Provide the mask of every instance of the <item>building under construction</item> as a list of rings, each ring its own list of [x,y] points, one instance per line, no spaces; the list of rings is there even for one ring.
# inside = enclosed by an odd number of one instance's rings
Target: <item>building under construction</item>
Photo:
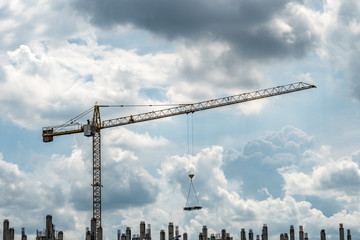
[[[126,230],[122,233],[120,229],[117,232],[117,240],[164,240],[186,240],[190,239],[207,240],[232,240],[235,238],[223,228],[219,233],[213,233],[209,232],[207,226],[203,226],[197,238],[193,236],[190,238],[186,232],[180,233],[178,226],[174,226],[172,222],[168,223],[167,235],[165,230],[161,230],[159,235],[153,238],[150,224],[146,226],[145,221],[140,221],[139,234],[134,234],[130,227],[126,227]],[[64,240],[64,235],[62,231],[56,231],[52,221],[52,215],[46,215],[46,229],[42,231],[36,231],[36,240]],[[255,234],[252,229],[249,229],[247,234],[245,228],[240,229],[240,240],[269,240],[268,228],[266,224],[264,224],[261,230],[261,234]],[[310,240],[308,233],[304,232],[303,226],[299,226],[298,236],[296,239],[294,225],[290,225],[289,233],[279,233],[279,240]],[[102,240],[102,227],[96,231],[96,223],[95,219],[91,219],[91,228],[86,228],[85,236],[85,240]],[[5,219],[3,225],[3,240],[15,240],[15,230],[9,226],[9,220]],[[345,238],[345,232],[343,224],[339,224],[339,240],[346,240],[351,240],[351,233],[350,229],[347,229],[346,239]],[[321,229],[319,237],[313,237],[310,239],[315,239],[326,240],[326,234],[325,229]],[[21,240],[27,240],[27,236],[23,227],[21,230]],[[236,238],[237,240],[239,235],[238,234]]]
[[[148,223],[148,227],[145,231],[145,223],[143,220],[140,224],[140,234],[132,234],[131,229],[127,226],[125,233],[121,233],[121,230],[118,230],[117,236],[117,240],[152,240],[150,225]],[[222,229],[220,233],[209,233],[207,226],[203,226],[197,238],[192,237],[191,239],[208,240],[233,240],[234,238],[231,234],[226,231],[226,229]],[[179,226],[174,226],[171,221],[168,225],[168,233],[166,238],[165,230],[161,230],[159,238],[156,237],[155,239],[166,240],[180,240],[181,238],[184,240],[189,240],[188,235],[186,232],[182,234],[179,231]],[[266,224],[264,224],[262,229],[261,234],[255,235],[252,229],[249,229],[247,234],[244,228],[241,229],[240,234],[240,240],[269,240],[268,235],[268,228]],[[279,233],[279,240],[296,240],[295,235],[295,230],[293,225],[291,225],[288,233]],[[308,233],[304,232],[304,227],[299,225],[298,240],[309,240]],[[339,224],[339,240],[345,240],[345,235],[344,231],[343,224]],[[315,239],[326,240],[325,228],[320,231],[320,238],[316,237],[312,237]],[[351,240],[351,233],[350,229],[347,229],[347,233],[346,240]]]
[[[54,226],[52,222],[52,216],[47,214],[46,219],[46,229],[42,231],[37,230],[36,233],[36,240],[63,240],[63,232],[61,231],[56,231]],[[3,225],[3,240],[14,240],[15,238],[15,232],[14,228],[10,228],[9,225],[9,220],[5,219]],[[21,228],[21,240],[27,240],[27,236],[25,233],[25,228]]]

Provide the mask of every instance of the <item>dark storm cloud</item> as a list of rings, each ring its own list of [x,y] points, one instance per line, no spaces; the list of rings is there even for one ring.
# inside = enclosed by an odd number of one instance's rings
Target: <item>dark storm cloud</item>
[[[157,0],[151,1],[137,0],[133,1],[123,0],[90,1],[80,0],[75,0],[75,8],[87,15],[93,24],[103,28],[110,28],[116,25],[124,25],[129,24],[162,36],[169,39],[174,39],[178,38],[197,41],[206,37],[230,43],[234,50],[248,57],[254,58],[296,56],[303,56],[312,44],[315,34],[307,34],[311,31],[307,20],[289,12],[288,8],[289,4],[297,1],[276,0],[272,1],[260,0],[231,0],[211,1],[199,0],[193,1],[187,0],[179,1]],[[279,34],[270,22],[276,17],[280,17],[292,28],[290,37],[286,34]]]

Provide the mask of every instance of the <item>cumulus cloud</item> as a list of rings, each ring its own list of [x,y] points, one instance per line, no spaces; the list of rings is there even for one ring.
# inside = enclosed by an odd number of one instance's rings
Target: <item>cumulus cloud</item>
[[[279,168],[278,171],[281,175],[284,182],[283,186],[284,194],[293,197],[311,202],[313,207],[319,209],[322,213],[328,217],[334,216],[341,211],[349,212],[358,211],[359,194],[357,190],[360,180],[360,171],[356,157],[356,153],[351,157],[347,156],[339,159],[334,160],[327,155],[323,155],[323,151],[320,149],[317,154],[316,161],[307,162],[307,164],[311,163],[311,168],[300,164]]]
[[[327,217],[321,209],[313,206],[311,202],[304,200],[300,200],[288,193],[278,197],[267,196],[261,200],[247,196],[247,191],[242,190],[242,183],[233,175],[223,170],[225,164],[229,163],[224,161],[225,156],[222,147],[214,146],[203,150],[194,156],[174,156],[164,162],[159,170],[161,177],[161,190],[156,203],[150,207],[145,207],[143,212],[145,216],[149,216],[151,220],[156,221],[151,215],[160,216],[162,221],[173,221],[174,216],[177,220],[176,225],[180,226],[180,231],[186,231],[192,236],[196,236],[203,225],[207,225],[210,233],[217,233],[221,231],[217,226],[226,226],[227,231],[235,235],[242,228],[248,229],[253,228],[255,234],[260,234],[262,223],[268,223],[271,239],[278,237],[278,233],[286,231],[291,223],[295,226],[303,225],[306,231],[311,236],[317,235],[320,228],[326,228],[330,231],[335,231],[340,222],[351,228],[355,226],[351,219],[357,216],[357,212],[349,212],[342,207],[338,211]],[[195,213],[182,212],[181,208],[186,201],[190,180],[186,175],[190,172],[195,172],[194,181],[203,210]],[[271,181],[272,175],[267,173],[279,171],[276,169],[266,169],[266,174],[260,179],[264,182]],[[249,172],[249,165],[244,165],[235,169],[244,168]],[[298,139],[308,139],[307,135],[302,132],[304,137]],[[258,167],[262,168],[264,163],[257,163]],[[282,130],[273,135],[280,134],[286,131]],[[292,128],[292,132],[302,131]],[[285,180],[287,176],[281,175]],[[282,189],[280,184],[276,187]],[[336,193],[340,196],[344,193]],[[299,184],[303,181],[298,179]],[[134,227],[138,226],[133,222]],[[136,218],[141,219],[141,215]],[[314,226],[314,222],[319,223]],[[163,229],[167,226],[162,225]]]
[[[247,197],[267,198],[269,195],[277,197],[283,196],[281,186],[283,183],[283,179],[277,170],[279,168],[296,164],[303,164],[299,163],[304,159],[303,155],[313,146],[313,137],[309,136],[301,130],[291,126],[287,126],[276,132],[269,132],[263,137],[248,142],[244,147],[243,152],[236,157],[235,160],[227,161],[224,170],[226,175],[230,175],[242,182],[242,190]]]
[[[2,49],[13,50],[22,44],[31,42],[36,39],[46,42],[48,41],[57,42],[65,36],[71,36],[74,34],[78,34],[83,37],[91,35],[88,30],[83,21],[76,16],[68,5],[60,1],[41,1],[43,2],[29,0],[29,1],[3,2],[0,7],[2,13],[0,17],[0,32],[3,37],[0,41],[0,45]]]
[[[359,61],[357,57],[359,55],[360,47],[359,49],[360,19],[359,15],[360,9],[359,1],[353,0],[347,0],[345,1],[326,1],[324,4],[324,13],[319,18],[319,23],[323,26],[321,30],[321,43],[317,51],[320,57],[325,61],[331,63],[336,71],[345,73],[346,80],[350,81],[353,96],[358,102],[360,98],[360,87],[358,79],[359,73]]]
[[[78,115],[93,104],[97,103],[114,104],[153,104],[165,102],[186,103],[220,97],[227,95],[240,93],[238,89],[242,86],[251,89],[262,81],[261,73],[250,64],[240,68],[232,65],[233,73],[222,70],[220,57],[227,48],[220,45],[218,53],[213,52],[214,58],[210,56],[209,64],[202,64],[194,67],[190,60],[202,62],[208,49],[207,48],[195,50],[194,48],[171,54],[160,53],[145,55],[140,55],[134,51],[108,48],[89,41],[85,45],[67,42],[60,46],[54,47],[39,43],[32,45],[21,45],[17,50],[7,52],[7,62],[1,67],[4,77],[0,83],[0,94],[1,114],[3,119],[28,129],[39,129],[40,127],[62,123]],[[119,111],[110,111],[102,109],[103,119],[123,116],[131,111],[128,109],[122,109],[121,116]],[[174,81],[171,87],[167,87],[170,78],[179,81]],[[213,66],[210,72],[206,70],[205,65]],[[194,58],[194,51],[199,51],[199,56]],[[248,78],[237,78],[238,75],[249,76]],[[195,78],[201,75],[204,79]],[[233,84],[239,86],[234,89]],[[220,95],[214,97],[215,92]],[[250,112],[245,108],[243,112]],[[261,109],[262,104],[260,106],[255,109]],[[152,90],[147,93],[148,89]]]
[[[263,158],[267,157],[271,158],[270,164],[276,164],[283,159],[276,154],[282,154],[287,153],[295,156],[282,160],[288,161],[295,160],[300,157],[301,157],[302,153],[312,145],[313,138],[309,136],[304,132],[291,126],[283,127],[280,132],[271,132],[267,133],[264,137],[258,140],[254,140],[250,142],[245,146],[244,151],[244,156],[259,155]]]
[[[148,97],[141,98],[138,94],[140,89],[161,84],[176,62],[177,56],[166,54],[140,56],[134,52],[121,50],[114,51],[98,46],[86,46],[74,44],[67,44],[62,48],[46,49],[32,48],[26,45],[20,46],[17,50],[8,52],[8,63],[2,67],[5,77],[0,83],[2,118],[13,122],[25,128],[32,129],[48,125],[64,122],[82,112],[96,102],[109,104],[114,103],[138,103],[140,98],[142,103],[149,101]],[[67,119],[63,119],[64,113],[69,114]]]
[[[148,147],[152,148],[157,147],[163,147],[169,144],[168,140],[161,136],[152,138],[149,134],[150,133],[140,134],[136,133],[126,129],[127,128],[119,127],[121,128],[114,129],[109,133],[107,135],[104,141],[104,144],[120,146],[123,146],[127,148],[127,149],[132,148],[132,149]]]
[[[0,201],[1,208],[0,213],[2,219],[10,219],[12,225],[17,229],[25,226],[30,234],[44,226],[44,217],[48,214],[52,215],[58,230],[63,230],[69,238],[76,238],[83,232],[91,217],[92,199],[92,183],[90,154],[78,147],[74,144],[74,148],[70,156],[54,155],[49,159],[42,157],[34,168],[32,172],[25,172],[19,169],[18,165],[6,162],[0,153],[0,167],[1,171],[0,178],[1,193],[2,197]],[[103,202],[103,212],[109,213],[123,209],[143,207],[154,202],[159,191],[158,184],[152,176],[141,167],[126,160],[120,164],[110,159],[102,164]]]
[[[0,178],[2,195],[1,204],[1,218],[6,219],[11,218],[17,229],[26,225],[29,232],[35,232],[36,228],[43,226],[43,219],[33,216],[44,216],[50,213],[59,219],[58,222],[59,226],[66,228],[72,227],[75,221],[74,215],[71,214],[71,205],[69,201],[68,189],[70,185],[69,183],[63,185],[64,182],[58,180],[66,176],[59,174],[54,174],[54,167],[44,171],[44,165],[51,165],[55,162],[47,163],[44,162],[41,168],[34,172],[30,173],[21,171],[17,165],[6,162],[0,155],[0,162],[1,174]],[[63,159],[62,163],[64,164],[62,168],[67,168],[67,170],[74,170],[65,163],[71,161],[71,159]],[[69,212],[64,212],[64,210],[69,210]],[[71,171],[66,172],[71,174]]]
[[[147,204],[151,204],[156,200],[159,190],[158,184],[155,180],[149,173],[136,163],[132,163],[131,158],[130,160],[126,159],[120,163],[116,161],[109,160],[103,164],[103,185],[105,186],[103,189],[103,208],[105,211],[133,207],[141,207]]]
[[[2,196],[0,205],[9,207],[7,209],[13,209],[21,206],[25,206],[29,208],[36,208],[40,207],[38,201],[36,201],[37,195],[40,195],[39,188],[35,187],[40,185],[37,182],[36,186],[32,186],[27,180],[31,177],[26,174],[20,171],[17,165],[4,161],[1,153],[0,157],[1,179],[1,186]]]
[[[312,172],[303,172],[299,169],[283,169],[281,172],[285,182],[284,189],[289,195],[305,195],[316,196],[322,198],[327,198],[336,199],[340,201],[351,201],[352,198],[360,198],[357,189],[360,182],[360,169],[358,163],[348,157],[337,160],[330,160],[324,164],[314,166]]]
[[[229,95],[239,94],[248,90],[253,90],[264,84],[266,80],[258,66],[250,61],[245,61],[241,58],[234,56],[231,47],[225,42],[213,40],[206,40],[198,42],[189,42],[181,44],[177,47],[177,53],[179,57],[178,68],[177,81],[173,81],[169,87],[166,95],[175,102],[179,102],[190,101],[194,102]],[[218,96],[213,96],[215,92]]]

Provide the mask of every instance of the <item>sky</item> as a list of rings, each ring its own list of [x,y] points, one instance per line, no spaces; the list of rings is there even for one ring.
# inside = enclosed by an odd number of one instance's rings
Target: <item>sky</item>
[[[271,240],[278,239],[280,233],[289,232],[290,225],[294,225],[297,239],[299,226],[303,226],[310,239],[319,239],[321,229],[326,229],[327,239],[338,239],[339,223],[352,232],[352,239],[360,239],[360,145],[360,80],[360,2],[356,0],[191,0],[174,1],[162,0],[103,0],[39,0],[0,1],[0,220],[8,219],[18,238],[24,226],[29,238],[34,239],[36,230],[44,230],[46,214],[52,215],[55,228],[64,232],[65,239],[84,239],[92,214],[92,140],[80,134],[55,137],[52,143],[42,143],[42,127],[64,123],[97,104],[112,104],[159,105],[192,103],[301,81],[318,86],[313,89],[195,113],[102,130],[102,223],[105,239],[115,239],[119,228],[123,233],[128,226],[138,234],[140,220],[152,225],[153,239],[158,239],[160,230],[166,230],[169,222],[179,227],[180,233],[187,232],[191,240],[197,239],[203,225],[207,225],[210,234],[226,229],[235,239],[239,239],[241,228],[252,229],[255,235],[261,235],[262,224],[267,224]],[[156,110],[164,107],[140,107],[118,108],[101,108],[101,116],[103,120]],[[194,173],[193,181],[202,211],[183,212],[190,184],[189,173]],[[78,121],[85,124],[90,114]]]

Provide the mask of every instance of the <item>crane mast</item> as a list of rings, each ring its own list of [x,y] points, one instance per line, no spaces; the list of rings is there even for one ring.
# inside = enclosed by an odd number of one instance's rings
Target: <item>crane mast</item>
[[[99,106],[95,105],[94,108],[93,118],[91,128],[92,126],[93,131],[90,131],[89,135],[93,137],[93,185],[92,183],[93,191],[93,217],[96,221],[96,225],[97,229],[101,226],[101,187],[102,189],[101,180],[101,131],[100,133],[101,128],[101,124],[100,111]]]
[[[101,129],[102,129],[131,124],[179,115],[191,113],[245,102],[281,95],[313,88],[317,87],[314,85],[300,82],[265,89],[216,99],[189,104],[183,104],[175,107],[128,116],[101,121],[100,112],[100,108],[119,106],[124,106],[122,105],[95,105],[93,108],[93,119],[86,124],[82,124],[72,121],[61,125],[46,127],[43,128],[43,142],[52,142],[54,136],[58,136],[79,133],[83,132],[85,136],[94,138],[93,139],[93,217],[96,221],[96,226],[98,230],[101,226],[101,141]]]

